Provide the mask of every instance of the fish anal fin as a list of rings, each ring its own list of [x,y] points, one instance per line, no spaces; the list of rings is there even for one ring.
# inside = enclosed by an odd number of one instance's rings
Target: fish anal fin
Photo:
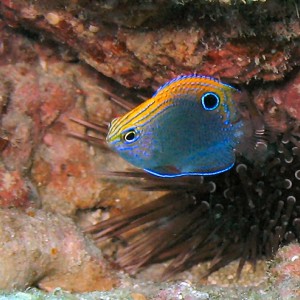
[[[174,177],[179,176],[181,175],[181,171],[174,166],[168,165],[164,166],[157,166],[153,168],[149,169],[146,169],[144,170],[156,176],[163,177]]]

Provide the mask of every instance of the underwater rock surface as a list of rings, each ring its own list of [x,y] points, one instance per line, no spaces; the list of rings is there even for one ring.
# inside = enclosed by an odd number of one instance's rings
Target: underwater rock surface
[[[256,1],[246,7],[241,0],[238,5],[232,6],[227,1],[195,1],[182,1],[171,6],[169,1],[152,1],[150,5],[140,4],[123,6],[117,1],[37,1],[0,0],[0,7],[0,67],[0,94],[1,132],[8,140],[8,144],[1,151],[0,186],[0,204],[1,208],[16,207],[23,210],[29,207],[42,208],[33,215],[19,211],[2,209],[1,228],[12,228],[13,236],[4,235],[3,245],[3,278],[7,279],[5,286],[22,288],[34,284],[47,290],[60,286],[70,290],[108,289],[119,284],[111,267],[93,245],[88,242],[72,221],[59,215],[70,215],[84,227],[114,216],[121,216],[126,211],[160,197],[164,192],[153,191],[149,193],[134,190],[123,181],[106,179],[101,172],[105,170],[124,170],[129,166],[113,154],[102,148],[97,148],[69,136],[69,132],[84,134],[86,129],[69,119],[74,117],[95,122],[107,122],[125,111],[110,101],[100,87],[124,98],[138,102],[136,94],[121,88],[118,84],[101,76],[84,62],[126,87],[154,88],[178,74],[196,72],[220,77],[227,83],[238,83],[244,88],[271,125],[282,134],[286,134],[288,116],[299,120],[299,40],[300,30],[295,1],[286,1],[284,8],[279,0]],[[40,255],[39,264],[29,263],[36,258],[33,254],[20,256],[20,268],[32,273],[25,278],[18,273],[13,254],[5,250],[5,246],[12,242],[19,253],[25,237],[27,245],[37,246],[32,253]],[[175,286],[156,293],[156,299],[165,299],[181,289]],[[194,274],[184,273],[187,279],[199,280],[201,273],[194,270]],[[216,276],[208,279],[208,283],[220,284],[224,281]],[[21,225],[17,228],[4,222],[6,218]],[[298,275],[287,268],[284,270],[299,282]],[[113,245],[108,251],[111,256],[115,255],[118,246]],[[71,232],[71,241],[67,246],[63,237]],[[294,191],[299,180],[292,174]],[[85,277],[85,285],[80,286],[76,280]],[[218,205],[215,212],[220,215],[224,208]],[[232,282],[235,274],[229,273],[227,282]],[[155,268],[148,278],[154,278],[158,273]],[[287,183],[280,181],[281,189],[285,191]],[[81,256],[79,260],[72,261],[72,254]],[[284,208],[290,213],[294,202]],[[252,276],[246,284],[255,284]],[[249,267],[243,276],[253,271]],[[257,188],[258,193],[262,187],[261,181]],[[251,174],[245,170],[245,178]],[[253,235],[258,231],[253,226]],[[282,174],[290,176],[288,170]],[[232,202],[230,192],[227,198]],[[286,293],[293,294],[293,288]],[[134,228],[131,233],[140,229]],[[231,184],[229,179],[226,186]]]
[[[42,210],[29,210],[25,213],[14,209],[0,209],[0,275],[1,279],[0,284],[0,289],[6,290],[17,289],[23,289],[32,285],[36,285],[46,290],[52,290],[59,286],[65,290],[81,292],[85,291],[102,290],[109,290],[118,284],[118,278],[116,274],[110,270],[104,260],[100,251],[89,239],[85,237],[71,219],[61,216],[48,213]]]
[[[299,243],[293,243],[284,247],[278,252],[274,260],[271,265],[271,272],[274,277],[274,280],[278,288],[279,294],[282,299],[288,299],[292,297],[299,298],[300,296],[299,284],[300,282],[300,248]]]
[[[173,77],[182,73],[197,73],[220,77],[232,82],[243,83],[256,79],[272,81],[281,79],[300,63],[299,42],[300,33],[298,4],[294,1],[285,1],[283,5],[280,0],[250,1],[248,6],[243,0],[231,6],[229,1],[177,1],[151,1],[146,3],[130,1],[123,5],[117,1],[97,1],[92,4],[85,1],[46,1],[39,1],[1,0],[0,13],[12,27],[23,27],[68,45],[78,56],[103,74],[116,80],[127,87],[146,87],[158,85]]]
[[[69,136],[69,132],[84,132],[83,128],[70,120],[70,117],[84,118],[86,114],[91,119],[110,120],[118,111],[97,86],[104,86],[97,74],[78,64],[65,62],[55,52],[56,48],[50,45],[40,45],[32,40],[25,39],[9,30],[1,30],[2,37],[3,53],[1,59],[1,66],[0,75],[3,84],[0,88],[1,99],[8,99],[5,104],[1,119],[1,130],[7,137],[9,142],[2,151],[1,156],[2,165],[0,169],[2,176],[0,193],[1,197],[0,203],[2,207],[21,206],[35,205],[67,215],[73,215],[79,209],[93,208],[102,200],[107,200],[107,194],[111,194],[113,187],[112,183],[99,179],[98,172],[107,164],[111,164],[113,155],[104,150],[98,149],[97,156],[91,152],[94,150],[84,143]],[[124,188],[123,193],[128,195],[128,188]],[[122,164],[120,159],[117,164]]]

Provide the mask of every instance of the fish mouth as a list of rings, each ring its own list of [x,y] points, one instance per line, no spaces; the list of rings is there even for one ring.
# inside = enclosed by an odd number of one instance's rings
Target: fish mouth
[[[111,148],[112,144],[112,141],[110,137],[106,137],[106,141],[107,145]]]

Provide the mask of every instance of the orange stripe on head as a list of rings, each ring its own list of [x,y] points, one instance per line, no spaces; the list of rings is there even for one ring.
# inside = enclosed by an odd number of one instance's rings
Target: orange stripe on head
[[[233,103],[229,99],[231,98],[234,88],[217,80],[202,76],[182,76],[175,79],[160,88],[154,96],[115,121],[112,125],[109,133],[110,137],[121,134],[122,131],[134,126],[141,126],[155,116],[156,113],[159,112],[167,107],[173,99],[178,98],[179,94],[186,95],[188,94],[197,96],[200,102],[203,94],[207,92],[215,92],[219,97],[222,105],[224,105],[223,110],[220,111],[224,118],[228,118],[228,116],[233,109]],[[226,105],[226,111],[224,110]]]

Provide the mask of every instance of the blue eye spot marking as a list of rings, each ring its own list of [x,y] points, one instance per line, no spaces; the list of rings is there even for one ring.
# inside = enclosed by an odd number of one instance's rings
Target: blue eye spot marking
[[[128,130],[122,135],[123,141],[124,141],[129,144],[135,142],[139,137],[139,133],[136,129],[132,128]]]
[[[218,95],[214,93],[210,92],[206,92],[208,93],[203,94],[201,98],[201,102],[204,109],[210,111],[214,110],[215,109],[219,106],[220,102],[220,99]]]

